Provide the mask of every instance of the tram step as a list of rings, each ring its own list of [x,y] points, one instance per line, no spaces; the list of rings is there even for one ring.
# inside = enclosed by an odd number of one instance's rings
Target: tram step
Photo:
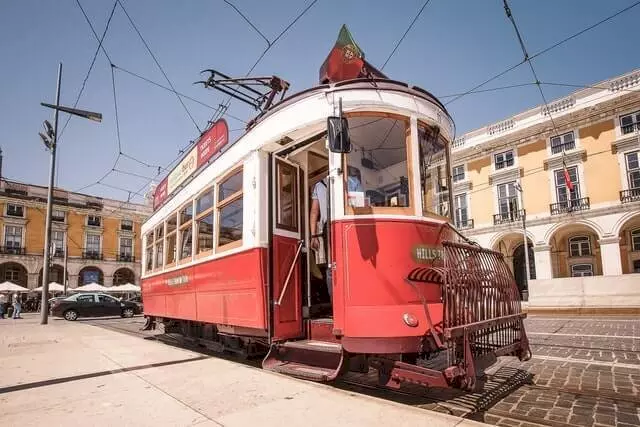
[[[292,341],[279,344],[273,344],[263,363],[263,368],[277,372],[313,381],[325,382],[333,380],[338,376],[344,361],[342,347],[338,344],[314,340],[302,340],[300,341]]]

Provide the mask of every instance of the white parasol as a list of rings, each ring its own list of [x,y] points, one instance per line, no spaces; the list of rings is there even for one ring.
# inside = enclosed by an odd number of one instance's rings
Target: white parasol
[[[55,292],[64,292],[64,286],[56,282],[53,282],[49,283],[48,291],[52,293]],[[34,289],[32,290],[35,292],[42,292],[43,290],[43,286],[41,286]]]
[[[127,284],[113,286],[109,288],[107,288],[109,292],[140,292],[141,288],[140,287],[130,283],[125,283]]]
[[[0,283],[0,292],[27,292],[30,290],[29,289],[18,285],[8,281],[4,281],[6,282]]]
[[[94,282],[89,284],[72,289],[68,289],[75,292],[104,292],[108,291],[109,288],[103,286],[97,283]]]

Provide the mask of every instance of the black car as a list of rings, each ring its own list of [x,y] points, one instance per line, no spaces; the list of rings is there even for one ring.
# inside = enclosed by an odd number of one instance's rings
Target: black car
[[[63,317],[69,321],[73,321],[80,317],[94,317],[113,316],[130,317],[141,313],[139,306],[133,302],[119,300],[110,295],[99,293],[79,293],[61,300],[53,301],[51,309],[52,316]]]

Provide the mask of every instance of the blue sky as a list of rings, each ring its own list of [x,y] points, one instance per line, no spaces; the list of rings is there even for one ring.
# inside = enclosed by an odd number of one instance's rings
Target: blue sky
[[[49,158],[37,134],[45,119],[53,120],[51,111],[40,106],[39,102],[54,102],[57,62],[63,61],[62,104],[73,105],[97,44],[75,0],[4,0],[0,5],[0,114],[3,118],[0,144],[4,153],[4,177],[46,186]],[[392,78],[423,87],[438,96],[462,92],[521,60],[523,56],[500,0],[432,0],[384,70]],[[214,107],[225,99],[221,94],[193,85],[202,69],[213,68],[234,76],[243,76],[267,45],[265,41],[223,0],[194,0],[183,2],[140,0],[122,1],[177,90]],[[317,84],[319,67],[334,44],[341,24],[346,23],[371,64],[381,66],[423,3],[423,0],[382,1],[376,0],[320,0],[269,50],[252,75],[278,75],[291,83],[291,94]],[[122,151],[152,165],[166,165],[178,155],[178,150],[199,134],[174,95],[116,69],[115,75]],[[110,170],[118,153],[110,63],[100,52],[77,108],[102,112],[104,119],[100,124],[81,119],[72,119],[59,144],[58,186],[74,191],[94,182]],[[591,84],[629,71],[640,66],[633,48],[640,37],[640,5],[533,61],[541,82]],[[531,55],[631,4],[636,0],[510,0],[510,5]],[[540,95],[534,85],[520,88],[470,95],[448,105],[460,133],[471,130],[540,104]],[[115,65],[166,85],[166,81],[118,6],[103,44]],[[312,0],[232,1],[272,41]],[[114,3],[108,0],[79,0],[100,35]],[[105,184],[135,191],[145,183],[144,179],[113,172],[103,180]],[[486,88],[533,82],[526,64],[490,84]],[[157,170],[124,158],[119,161],[117,169],[149,177],[155,177]],[[184,100],[201,129],[214,112],[206,107]],[[126,192],[95,184],[83,191],[100,196],[126,199]],[[548,99],[563,96],[575,90],[569,87],[543,86]],[[228,112],[243,119],[251,117],[252,111],[234,100]],[[231,130],[244,128],[242,123],[227,116]]]

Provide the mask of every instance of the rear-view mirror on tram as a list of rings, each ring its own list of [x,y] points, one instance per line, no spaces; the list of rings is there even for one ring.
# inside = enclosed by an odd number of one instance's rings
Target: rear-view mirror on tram
[[[349,153],[351,150],[351,144],[349,134],[349,125],[347,119],[343,117],[331,116],[327,120],[327,133],[329,150],[334,153]]]

